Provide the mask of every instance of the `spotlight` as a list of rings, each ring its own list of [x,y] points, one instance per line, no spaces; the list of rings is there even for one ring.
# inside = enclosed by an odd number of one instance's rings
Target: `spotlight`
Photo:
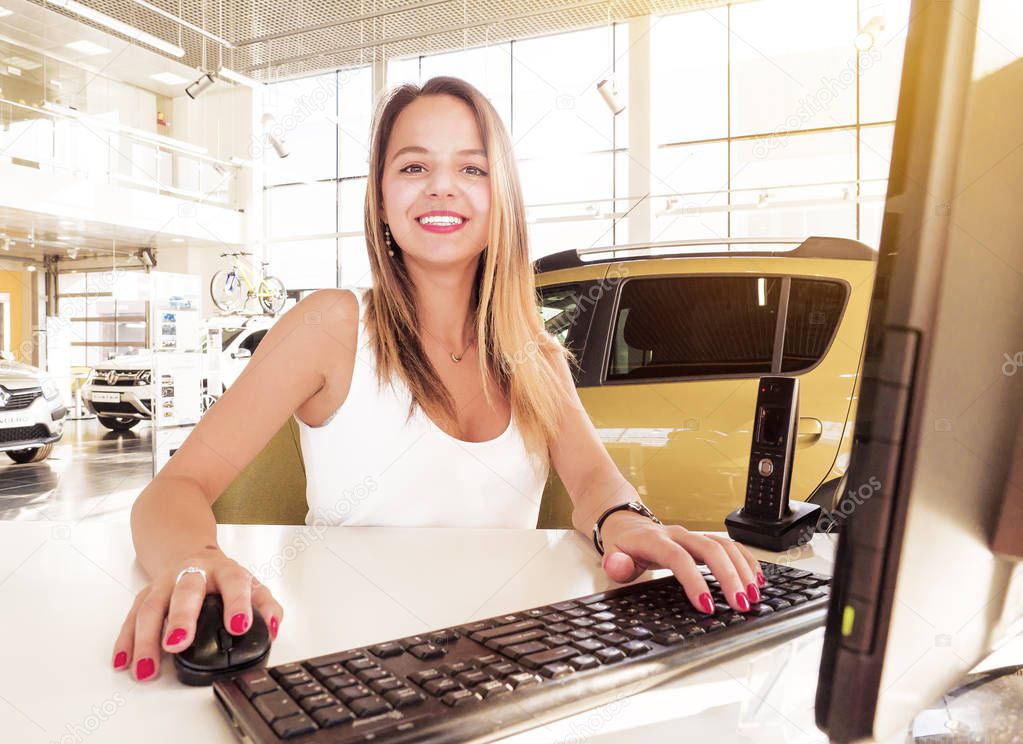
[[[136,254],[143,265],[150,268],[156,266],[156,259],[152,251],[149,247],[143,247]]]
[[[185,89],[186,94],[191,98],[195,99],[200,95],[216,81],[210,73],[204,71],[203,75]]]
[[[618,92],[610,79],[605,79],[598,82],[597,89],[614,115],[617,115],[625,110],[625,106],[618,97]]]
[[[283,140],[271,131],[269,131],[272,126],[276,124],[276,120],[272,114],[267,113],[262,116],[261,122],[266,130],[266,135],[268,140],[276,152],[279,158],[286,158],[290,153],[287,149]]]
[[[879,16],[874,16],[861,28],[854,41],[855,47],[861,52],[865,52],[869,50],[873,47],[884,28],[883,19]]]
[[[66,252],[68,259],[73,260],[77,259],[78,252],[77,248],[71,247],[73,248],[68,248]]]

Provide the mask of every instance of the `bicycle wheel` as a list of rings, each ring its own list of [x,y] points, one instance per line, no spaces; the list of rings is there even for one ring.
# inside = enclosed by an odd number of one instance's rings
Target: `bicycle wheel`
[[[226,313],[239,311],[243,307],[247,294],[237,273],[233,270],[222,269],[214,274],[211,281],[210,294],[213,302],[217,308]]]
[[[267,314],[275,315],[280,311],[284,304],[286,299],[286,291],[282,281],[275,277],[271,276],[267,276],[261,281],[259,289],[259,301],[261,306]]]

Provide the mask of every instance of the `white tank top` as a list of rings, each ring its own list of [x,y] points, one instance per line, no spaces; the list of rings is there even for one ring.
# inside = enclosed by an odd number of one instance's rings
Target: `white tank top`
[[[414,416],[406,423],[411,393],[406,383],[396,375],[389,385],[377,386],[375,354],[365,332],[365,288],[347,287],[357,296],[361,313],[351,387],[343,404],[324,424],[313,428],[297,418],[307,482],[307,525],[347,525],[506,528],[536,528],[540,502],[549,471],[549,455],[540,458],[527,452],[514,416],[503,433],[488,441],[472,442],[456,439],[442,430],[417,406]]]

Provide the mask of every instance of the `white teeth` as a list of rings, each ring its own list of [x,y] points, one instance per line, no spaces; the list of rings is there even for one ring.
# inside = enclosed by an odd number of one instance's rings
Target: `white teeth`
[[[461,224],[465,221],[461,218],[446,216],[425,216],[417,219],[421,224],[440,225],[452,225]]]

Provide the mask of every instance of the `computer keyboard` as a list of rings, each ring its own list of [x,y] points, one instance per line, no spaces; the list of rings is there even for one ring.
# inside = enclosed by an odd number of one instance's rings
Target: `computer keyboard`
[[[767,641],[782,640],[824,623],[830,577],[769,563],[761,563],[767,583],[748,613],[735,612],[727,605],[717,582],[703,566],[716,605],[713,616],[693,609],[676,578],[671,575],[523,611],[263,669],[257,668],[214,682],[213,691],[241,741],[263,742],[486,742],[635,693],[696,668],[737,655]]]

